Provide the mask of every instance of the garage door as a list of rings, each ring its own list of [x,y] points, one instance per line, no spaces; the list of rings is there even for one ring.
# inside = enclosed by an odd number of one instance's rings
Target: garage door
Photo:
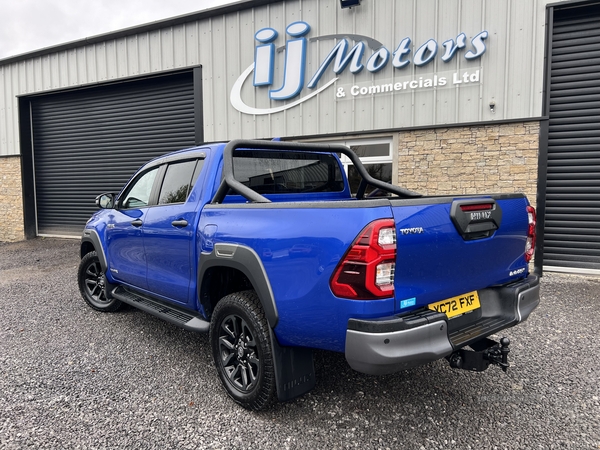
[[[551,52],[548,152],[546,211],[544,233],[544,269],[577,272],[600,272],[600,7],[596,5],[554,11]]]
[[[193,146],[195,142],[194,93],[193,73],[185,73],[45,96],[31,99],[31,115],[35,187],[35,203],[38,235],[79,236],[89,216],[97,209],[93,199],[102,192],[118,192],[140,165],[152,158],[177,149]]]

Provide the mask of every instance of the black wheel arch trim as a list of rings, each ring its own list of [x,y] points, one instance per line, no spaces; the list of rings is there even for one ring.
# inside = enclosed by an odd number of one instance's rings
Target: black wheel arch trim
[[[96,230],[92,229],[85,229],[83,233],[81,241],[80,254],[80,258],[83,258],[87,252],[84,252],[84,243],[90,243],[93,247],[97,254],[102,268],[105,273],[108,269],[107,261],[103,246],[102,246],[100,238]]]
[[[216,243],[211,253],[202,253],[200,257],[198,275],[198,286],[201,288],[206,272],[213,267],[226,267],[238,270],[244,274],[252,284],[257,293],[265,314],[268,323],[271,328],[275,328],[278,322],[279,317],[272,289],[265,269],[259,256],[252,248],[238,244],[234,244]]]

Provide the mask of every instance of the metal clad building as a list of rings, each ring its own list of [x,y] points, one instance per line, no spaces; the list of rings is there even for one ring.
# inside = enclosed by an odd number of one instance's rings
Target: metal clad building
[[[156,155],[198,143],[242,138],[272,138],[342,142],[356,149],[369,167],[391,182],[429,194],[525,191],[540,213],[540,243],[535,265],[555,270],[600,271],[600,188],[596,169],[597,133],[588,126],[597,119],[597,88],[593,81],[597,67],[599,16],[595,1],[501,0],[365,0],[353,9],[341,8],[339,0],[258,0],[237,2],[232,5],[73,42],[0,61],[0,205],[7,218],[0,228],[0,240],[16,240],[37,235],[77,235],[86,217],[94,210],[93,197],[101,191],[117,190],[139,165]],[[585,213],[574,207],[585,197]],[[352,177],[352,165],[344,161],[348,175]],[[583,178],[575,187],[567,181]]]
[[[199,66],[203,66],[204,136],[206,141],[226,140],[232,137],[257,138],[276,136],[304,136],[471,122],[541,116],[542,102],[544,30],[546,1],[498,0],[378,0],[366,0],[357,8],[341,9],[337,0],[290,0],[268,2],[249,2],[245,9],[226,14],[197,14],[198,20],[182,18],[164,26],[155,25],[156,29],[138,32],[134,29],[79,43],[66,44],[64,49],[49,49],[0,62],[1,103],[0,132],[0,155],[19,154],[18,96],[106,83],[134,77]],[[268,26],[278,31],[277,52],[285,49],[287,25],[300,20],[307,22],[311,27],[306,68],[307,77],[313,74],[332,48],[333,40],[318,39],[330,35],[358,35],[373,38],[373,47],[383,45],[392,53],[401,40],[408,36],[416,47],[433,38],[439,45],[463,31],[469,40],[484,29],[490,33],[482,76],[486,82],[470,87],[455,85],[436,90],[402,92],[398,95],[336,100],[335,94],[328,90],[318,94],[315,100],[285,112],[256,116],[240,113],[229,103],[230,91],[242,72],[254,62],[255,32]],[[478,69],[483,60],[468,61],[460,53],[447,63],[437,58],[421,68],[411,63],[401,70],[394,70],[391,63],[375,74],[364,70],[355,75],[344,71],[336,85],[345,85],[396,82]],[[243,86],[242,97],[258,108],[269,108],[272,102],[248,82]],[[282,83],[283,67],[276,67],[275,86]],[[493,98],[498,106],[494,115],[489,112],[488,103]],[[330,81],[336,75],[329,69],[321,81]],[[367,48],[365,60],[377,48]],[[283,57],[275,62],[282,66]],[[267,4],[251,8],[256,3]]]

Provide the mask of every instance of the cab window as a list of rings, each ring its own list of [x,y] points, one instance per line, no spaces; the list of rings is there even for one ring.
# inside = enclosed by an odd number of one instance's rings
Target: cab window
[[[316,192],[341,192],[345,189],[338,161],[330,154],[313,153],[289,151],[241,150],[234,151],[233,168],[236,179],[260,194],[286,194]]]
[[[148,206],[155,178],[158,172],[158,168],[155,168],[141,175],[128,189],[120,204],[124,209],[141,208]]]
[[[168,164],[165,175],[160,191],[158,204],[161,205],[185,202],[190,193],[202,167],[203,160],[186,161]]]

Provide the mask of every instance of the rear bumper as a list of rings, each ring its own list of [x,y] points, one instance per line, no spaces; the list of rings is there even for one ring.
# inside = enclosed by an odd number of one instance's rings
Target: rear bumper
[[[349,319],[346,336],[345,356],[350,366],[355,370],[369,374],[386,374],[428,363],[452,354],[456,350],[476,341],[526,320],[530,314],[539,305],[539,279],[535,274],[506,286],[486,289],[478,291],[482,308],[472,313],[448,320],[445,314],[427,310],[422,310],[400,317],[396,316],[373,320]]]

